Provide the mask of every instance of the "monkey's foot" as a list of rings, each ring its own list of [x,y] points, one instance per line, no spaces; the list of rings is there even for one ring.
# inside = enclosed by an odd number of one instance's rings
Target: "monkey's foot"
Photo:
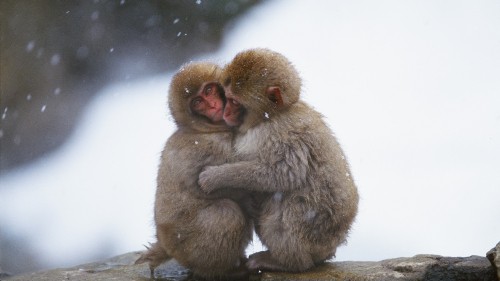
[[[248,261],[246,265],[249,271],[253,272],[264,271],[288,271],[287,268],[282,265],[272,257],[269,251],[261,251],[250,255]]]

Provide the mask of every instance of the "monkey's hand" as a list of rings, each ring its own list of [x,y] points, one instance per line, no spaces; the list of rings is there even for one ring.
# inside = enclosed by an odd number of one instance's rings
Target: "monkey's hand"
[[[219,166],[206,166],[200,174],[199,176],[198,183],[202,191],[206,192],[208,194],[214,191],[220,187],[218,183],[218,175],[220,175],[220,170]]]
[[[269,187],[276,187],[276,181],[270,181],[268,180],[277,177],[273,175],[272,176],[273,170],[269,171],[268,167],[261,164],[256,161],[239,161],[241,162],[228,163],[217,166],[206,166],[199,176],[198,183],[201,189],[202,190],[207,193],[213,192],[214,190],[226,188],[239,189],[244,189],[252,191],[276,191],[274,190],[269,190]]]

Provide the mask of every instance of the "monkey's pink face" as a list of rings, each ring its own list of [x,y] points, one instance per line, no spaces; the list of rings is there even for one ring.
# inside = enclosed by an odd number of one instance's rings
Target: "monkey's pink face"
[[[232,94],[230,86],[229,86],[224,90],[226,90],[225,94],[226,98],[226,104],[224,108],[224,113],[223,118],[227,125],[232,127],[239,126],[243,123],[244,107],[238,102],[237,97]]]
[[[213,82],[209,82],[203,84],[198,93],[192,98],[190,102],[190,106],[191,110],[195,113],[206,117],[215,123],[223,121],[224,107],[223,93],[222,89],[219,84]]]

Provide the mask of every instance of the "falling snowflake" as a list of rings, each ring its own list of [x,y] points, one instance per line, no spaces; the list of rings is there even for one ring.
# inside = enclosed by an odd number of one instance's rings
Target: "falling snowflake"
[[[60,62],[61,57],[60,56],[59,54],[54,54],[51,58],[50,62],[52,66],[53,65],[54,66],[59,64]]]
[[[94,21],[98,20],[99,16],[99,11],[94,11],[91,15],[91,20]]]
[[[281,201],[283,197],[283,193],[281,192],[276,192],[273,196],[273,200],[277,202],[280,202]]]
[[[27,45],[26,47],[26,51],[29,52],[31,52],[34,48],[35,47],[35,43],[34,41],[30,41]]]
[[[309,222],[311,222],[316,216],[317,215],[315,211],[313,210],[308,210],[304,215],[304,219]]]

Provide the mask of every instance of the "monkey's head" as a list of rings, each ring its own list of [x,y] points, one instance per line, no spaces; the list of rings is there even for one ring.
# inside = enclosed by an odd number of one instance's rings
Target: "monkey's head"
[[[224,86],[226,98],[226,104],[224,112],[224,119],[229,126],[238,127],[240,132],[245,132],[249,129],[285,110],[298,101],[301,89],[301,79],[296,69],[288,59],[279,53],[266,49],[251,49],[239,53],[230,63],[226,65],[221,76],[221,82]]]
[[[216,64],[205,62],[197,62],[184,65],[173,77],[170,86],[168,98],[168,102],[169,108],[174,120],[179,128],[190,128],[200,132],[228,131],[228,127],[223,120],[223,113],[225,100],[223,88],[219,83],[221,68]]]

